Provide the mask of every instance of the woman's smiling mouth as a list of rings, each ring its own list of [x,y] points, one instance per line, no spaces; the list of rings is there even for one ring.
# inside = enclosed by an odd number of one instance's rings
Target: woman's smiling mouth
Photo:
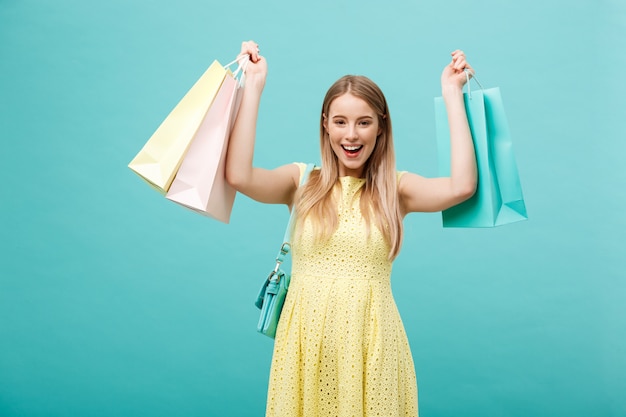
[[[345,152],[350,156],[356,156],[363,147],[363,145],[341,145]]]

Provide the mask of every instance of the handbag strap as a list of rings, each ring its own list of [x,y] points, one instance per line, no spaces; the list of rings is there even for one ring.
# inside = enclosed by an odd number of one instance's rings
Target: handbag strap
[[[296,211],[294,206],[291,211],[289,220],[284,236],[282,245],[280,249],[276,258],[276,267],[274,271],[277,272],[280,265],[284,260],[286,255],[290,252],[291,246],[290,247],[291,235],[292,231],[295,225],[295,213]],[[309,163],[306,167],[299,184],[301,187],[307,180],[309,175],[315,166],[313,163]]]

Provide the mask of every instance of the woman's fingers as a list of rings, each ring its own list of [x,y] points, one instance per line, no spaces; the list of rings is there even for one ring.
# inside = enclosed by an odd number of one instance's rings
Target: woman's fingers
[[[470,69],[470,74],[474,73],[473,69],[467,61],[465,54],[462,50],[456,50],[451,53],[452,57],[452,61],[450,65],[455,71],[462,71],[466,69]]]
[[[240,55],[249,55],[252,62],[258,62],[260,58],[260,51],[259,46],[255,41],[249,40],[251,41],[246,41],[242,42],[241,50]]]
[[[462,50],[456,50],[451,53],[452,60],[444,69],[442,76],[442,85],[453,86],[460,88],[463,88],[467,80],[474,75],[474,70],[468,62],[467,62],[465,54]],[[467,75],[464,71],[467,70]]]

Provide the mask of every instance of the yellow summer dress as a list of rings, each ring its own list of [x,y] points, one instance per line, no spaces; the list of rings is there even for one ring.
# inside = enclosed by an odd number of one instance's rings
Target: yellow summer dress
[[[315,242],[311,222],[299,223],[303,232],[295,231],[292,246],[292,276],[288,294],[276,334],[269,385],[266,415],[270,417],[310,417],[417,416],[417,384],[410,347],[390,287],[391,262],[387,259],[389,248],[379,230],[372,224],[369,240],[359,206],[360,190],[366,180],[353,177],[340,177],[341,198],[338,203],[339,227],[328,242]]]

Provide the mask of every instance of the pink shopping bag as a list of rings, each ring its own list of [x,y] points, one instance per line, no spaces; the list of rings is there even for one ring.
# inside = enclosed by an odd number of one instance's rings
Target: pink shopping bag
[[[241,66],[234,74],[228,73],[225,78],[211,106],[199,127],[189,148],[167,193],[166,198],[199,213],[228,224],[237,191],[228,185],[225,179],[225,163],[228,140],[232,126],[238,110],[243,90],[242,81],[236,78]]]

